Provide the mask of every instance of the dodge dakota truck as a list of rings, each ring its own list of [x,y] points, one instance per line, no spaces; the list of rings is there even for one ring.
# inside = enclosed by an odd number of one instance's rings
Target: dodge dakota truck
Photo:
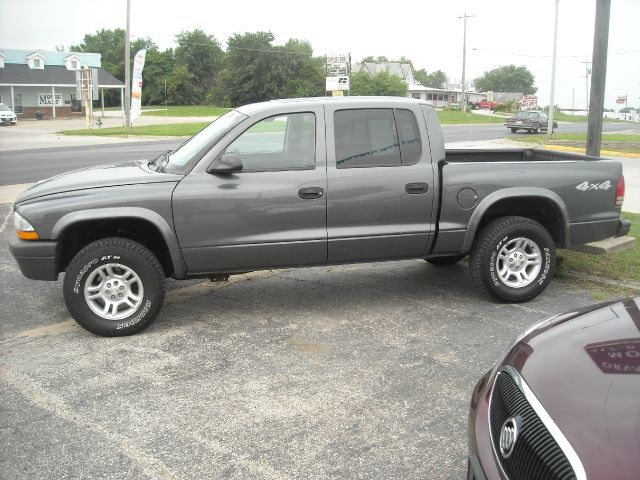
[[[63,296],[70,313],[81,326],[98,335],[115,336],[136,333],[153,322],[163,304],[165,279],[209,278],[219,280],[231,274],[263,269],[404,259],[425,259],[435,265],[453,264],[469,254],[470,277],[479,290],[502,301],[523,302],[540,294],[551,281],[556,267],[556,248],[627,234],[630,225],[620,219],[625,186],[620,163],[586,156],[537,150],[446,150],[435,109],[428,103],[406,98],[351,97],[281,100],[248,105],[227,112],[177,148],[154,159],[109,164],[66,173],[36,183],[16,199],[14,210],[15,235],[9,248],[26,278],[54,281],[64,271]]]

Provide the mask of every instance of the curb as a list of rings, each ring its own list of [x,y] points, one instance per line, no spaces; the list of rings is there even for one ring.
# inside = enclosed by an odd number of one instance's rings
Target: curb
[[[572,147],[557,145],[549,145],[548,144],[544,145],[544,149],[552,150],[574,152],[585,154],[585,148],[579,147]],[[640,153],[633,153],[629,152],[621,153],[623,152],[605,150],[601,150],[601,155],[610,156],[624,157],[633,158],[640,158]]]

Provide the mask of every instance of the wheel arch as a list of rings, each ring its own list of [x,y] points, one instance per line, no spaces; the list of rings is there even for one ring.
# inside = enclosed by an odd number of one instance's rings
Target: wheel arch
[[[60,218],[53,227],[51,235],[52,240],[58,240],[57,263],[58,271],[64,271],[71,260],[80,249],[93,241],[108,237],[120,236],[134,240],[144,245],[157,255],[166,275],[178,278],[185,278],[186,270],[177,240],[172,229],[165,219],[156,212],[144,208],[132,207],[130,208],[109,208],[80,210],[72,212]]]
[[[462,248],[462,253],[469,252],[478,233],[483,226],[495,219],[503,216],[514,215],[530,218],[539,222],[548,230],[557,246],[564,247],[570,244],[569,216],[567,206],[559,195],[547,189],[532,187],[520,188],[522,187],[504,189],[494,192],[481,201],[469,221]]]

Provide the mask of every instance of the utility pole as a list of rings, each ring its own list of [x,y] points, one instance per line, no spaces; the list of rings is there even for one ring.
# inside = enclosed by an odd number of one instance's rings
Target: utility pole
[[[596,9],[594,35],[593,59],[593,70],[591,82],[591,100],[589,106],[589,111],[587,133],[587,155],[600,156],[604,101],[606,77],[610,13],[610,8],[611,0],[596,0]]]
[[[124,106],[125,114],[125,124],[126,128],[130,128],[131,124],[130,119],[131,86],[130,69],[130,12],[131,0],[127,0],[126,24],[125,39],[125,81],[124,79],[125,87],[125,102]]]
[[[588,61],[579,62],[585,64],[585,80],[586,102],[586,106],[585,108],[586,114],[588,117],[589,111],[589,76],[591,72],[590,69],[591,61],[586,60]]]
[[[463,55],[462,78],[462,85],[461,87],[462,95],[461,109],[464,113],[466,110],[466,84],[465,86],[466,78],[466,38],[467,22],[467,18],[471,18],[475,15],[467,15],[465,11],[464,16],[459,16],[458,19],[464,19],[463,49]]]
[[[552,74],[551,82],[550,101],[547,129],[547,137],[550,141],[553,137],[554,105],[554,99],[555,79],[556,67],[557,41],[558,21],[558,12],[559,0],[555,0],[555,20],[553,44]]]

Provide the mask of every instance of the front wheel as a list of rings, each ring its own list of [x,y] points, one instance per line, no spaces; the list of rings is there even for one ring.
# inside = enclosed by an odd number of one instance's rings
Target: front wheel
[[[108,238],[91,243],[83,248],[73,259],[68,267],[64,278],[63,291],[66,305],[72,316],[80,326],[95,334],[103,336],[121,336],[136,333],[147,327],[158,314],[164,299],[164,274],[161,266],[154,254],[138,242],[124,238]]]
[[[514,216],[506,216],[495,220],[484,227],[475,240],[470,257],[470,270],[475,287],[487,294],[511,302],[521,302],[529,300],[540,294],[548,285],[555,272],[556,254],[554,242],[547,230],[538,222],[524,217]]]

